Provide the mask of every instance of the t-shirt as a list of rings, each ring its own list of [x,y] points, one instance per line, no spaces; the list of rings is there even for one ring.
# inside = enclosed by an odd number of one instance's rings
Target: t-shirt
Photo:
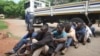
[[[58,38],[63,38],[67,37],[67,33],[64,31],[63,30],[61,34],[60,35],[57,31],[53,31],[52,34],[53,34],[55,38],[60,39]]]
[[[92,33],[89,27],[87,26],[86,25],[86,30],[85,37],[87,38],[91,37],[89,36],[93,34]]]

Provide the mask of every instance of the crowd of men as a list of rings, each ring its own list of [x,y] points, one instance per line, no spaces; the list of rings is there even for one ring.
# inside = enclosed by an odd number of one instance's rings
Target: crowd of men
[[[46,56],[56,56],[56,54],[60,52],[61,55],[64,55],[68,50],[70,46],[75,46],[73,47],[77,48],[79,47],[79,43],[82,43],[84,46],[87,42],[91,42],[91,38],[90,38],[93,34],[94,38],[96,36],[95,34],[95,30],[93,26],[92,28],[92,24],[86,25],[85,23],[75,22],[72,22],[68,23],[61,23],[57,25],[57,27],[51,30],[51,28],[47,25],[49,24],[44,24],[40,29],[39,31],[34,31],[34,27],[28,28],[28,32],[16,45],[12,50],[6,53],[7,55],[11,55],[15,54],[19,56],[41,56],[39,55]]]

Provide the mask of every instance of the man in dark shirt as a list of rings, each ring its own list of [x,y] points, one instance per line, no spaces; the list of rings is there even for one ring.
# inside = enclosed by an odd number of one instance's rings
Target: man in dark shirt
[[[32,51],[28,54],[33,56],[38,55],[33,53],[37,50],[41,50],[38,48],[41,48],[46,45],[50,47],[52,45],[50,43],[53,41],[52,34],[49,32],[48,31],[49,26],[46,24],[42,26],[40,30],[40,31],[37,32],[37,35],[34,39],[38,40],[37,41],[37,42],[32,44],[31,47],[32,48],[28,50],[30,51]],[[39,53],[38,54],[39,56]]]

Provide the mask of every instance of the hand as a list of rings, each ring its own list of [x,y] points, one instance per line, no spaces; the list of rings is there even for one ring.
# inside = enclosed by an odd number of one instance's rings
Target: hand
[[[30,38],[27,38],[27,40],[30,40]]]
[[[56,39],[57,38],[53,38],[54,42]]]

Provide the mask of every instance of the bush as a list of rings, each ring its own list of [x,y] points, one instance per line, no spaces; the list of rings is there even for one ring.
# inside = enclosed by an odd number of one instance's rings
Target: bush
[[[0,30],[7,29],[8,27],[6,23],[4,21],[0,20]]]

